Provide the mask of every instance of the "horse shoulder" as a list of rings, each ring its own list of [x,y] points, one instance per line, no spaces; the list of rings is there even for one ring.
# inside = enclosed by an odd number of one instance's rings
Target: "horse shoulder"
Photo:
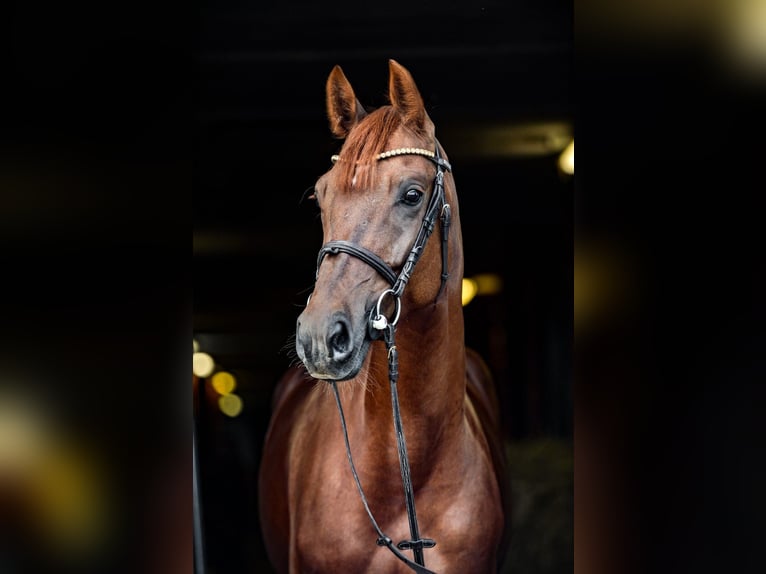
[[[494,474],[491,458],[485,438],[469,402],[466,406],[465,432],[462,441],[453,449],[459,460],[453,462],[449,472],[440,472],[438,480],[442,488],[433,488],[435,498],[428,497],[423,505],[423,534],[435,538],[437,546],[426,554],[428,566],[440,574],[460,574],[466,572],[485,574],[497,572],[498,556],[505,517],[500,502],[499,482]]]
[[[500,474],[504,466],[504,448],[502,432],[500,422],[500,411],[496,388],[490,369],[480,355],[474,350],[466,348],[466,401],[468,408],[469,420],[478,436],[483,436],[487,443],[496,473]]]
[[[471,348],[466,348],[466,373],[468,397],[479,411],[482,423],[488,425],[493,429],[499,429],[500,421],[499,402],[495,385],[490,369],[480,354]]]
[[[466,410],[469,425],[480,441],[485,440],[500,495],[499,505],[504,517],[504,525],[497,559],[502,562],[509,546],[511,533],[510,527],[511,505],[510,484],[506,458],[505,439],[501,426],[499,401],[494,380],[490,370],[483,358],[474,349],[466,348]]]

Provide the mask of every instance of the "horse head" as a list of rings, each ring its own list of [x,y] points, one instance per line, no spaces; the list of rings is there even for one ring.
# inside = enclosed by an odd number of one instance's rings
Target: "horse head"
[[[390,321],[396,320],[403,306],[407,311],[432,305],[441,297],[446,264],[442,259],[440,241],[425,241],[434,225],[444,224],[444,212],[456,211],[457,203],[446,157],[435,136],[435,129],[411,74],[397,62],[389,60],[389,105],[367,112],[356,97],[350,83],[338,65],[333,68],[326,83],[326,105],[332,135],[344,141],[331,169],[319,178],[314,187],[314,197],[320,209],[325,247],[320,252],[314,290],[296,325],[296,352],[310,375],[317,379],[344,380],[354,378],[362,368],[374,335],[370,328],[371,317],[382,314]],[[462,277],[462,264],[456,263],[450,274]],[[412,282],[408,275],[418,260]],[[452,228],[452,235],[459,234],[459,228]],[[451,241],[457,249],[461,249],[458,241]]]

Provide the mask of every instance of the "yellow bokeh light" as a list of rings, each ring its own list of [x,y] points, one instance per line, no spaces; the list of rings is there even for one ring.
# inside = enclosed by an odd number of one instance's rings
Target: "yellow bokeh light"
[[[0,393],[0,476],[26,472],[29,468],[34,467],[45,454],[52,436],[45,413],[23,397],[15,396],[11,393]]]
[[[476,281],[472,279],[468,278],[463,278],[462,283],[462,305],[465,306],[474,298],[478,290],[478,286]]]
[[[498,275],[490,273],[478,274],[471,277],[462,278],[462,305],[465,306],[477,295],[496,295],[502,291],[503,284],[502,280]]]
[[[236,378],[230,373],[225,371],[221,371],[212,376],[212,385],[216,392],[217,392],[221,395],[226,395],[232,393],[236,388]]]
[[[55,549],[73,556],[77,554],[83,555],[96,550],[104,541],[108,526],[107,483],[98,462],[80,448],[56,445],[58,449],[48,455],[38,472],[30,476],[30,485],[34,487],[41,525]]]
[[[489,273],[474,275],[472,278],[477,287],[477,295],[494,295],[500,293],[502,290],[502,280],[498,275]]]
[[[565,173],[570,175],[574,175],[574,140],[573,138],[563,151],[559,157],[558,164],[560,169]]]
[[[241,413],[243,406],[243,401],[237,394],[226,394],[219,397],[218,401],[219,409],[226,415],[230,417],[236,417]]]

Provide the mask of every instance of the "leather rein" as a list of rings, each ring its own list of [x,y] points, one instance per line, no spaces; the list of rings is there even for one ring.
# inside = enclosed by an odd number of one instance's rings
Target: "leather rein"
[[[374,528],[378,534],[377,545],[386,547],[398,558],[413,570],[421,574],[435,574],[425,567],[423,549],[435,547],[435,540],[420,537],[415,507],[415,503],[405,438],[402,426],[397,386],[398,376],[398,354],[394,340],[396,327],[401,311],[400,297],[409,280],[415,265],[419,259],[439,217],[441,225],[442,253],[442,268],[440,289],[437,298],[443,292],[448,276],[448,235],[451,218],[451,209],[445,198],[444,181],[445,171],[451,171],[451,166],[440,154],[438,141],[434,152],[419,148],[400,148],[378,154],[376,159],[380,160],[401,155],[422,155],[434,163],[437,169],[432,192],[422,223],[410,253],[398,274],[380,257],[368,249],[343,240],[329,241],[320,249],[317,260],[317,276],[324,256],[345,253],[361,260],[373,268],[388,281],[392,287],[382,292],[375,307],[371,309],[368,324],[368,334],[373,340],[382,336],[387,347],[388,363],[394,427],[410,532],[410,539],[395,544],[380,528],[371,511],[359,479],[351,452],[345,418],[336,382],[330,380],[339,414],[350,468],[364,507]],[[381,305],[387,295],[394,299],[394,316],[389,320],[381,310]],[[413,550],[414,561],[400,551]],[[333,156],[333,162],[339,157]]]

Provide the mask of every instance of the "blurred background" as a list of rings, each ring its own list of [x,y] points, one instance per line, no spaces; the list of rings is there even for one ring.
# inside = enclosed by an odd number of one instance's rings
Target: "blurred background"
[[[763,264],[763,204],[766,113],[766,3],[762,0],[683,0],[678,2],[581,0],[576,1],[577,175],[575,186],[574,360],[575,430],[575,573],[588,574],[622,572],[757,572],[766,570],[759,535],[766,527],[766,435],[763,428],[766,382],[766,268]]]
[[[323,238],[314,207],[300,202],[303,192],[327,169],[340,144],[329,133],[325,107],[325,81],[335,63],[341,65],[362,104],[373,108],[386,103],[389,57],[404,65],[413,75],[452,164],[460,203],[465,252],[465,275],[478,291],[465,307],[466,343],[484,355],[497,381],[514,491],[513,545],[505,571],[520,573],[569,572],[573,565],[572,397],[573,155],[574,131],[572,5],[558,0],[482,3],[435,2],[335,3],[333,7],[305,1],[259,4],[226,0],[203,5],[199,59],[199,161],[195,175],[194,214],[194,326],[200,502],[208,573],[271,572],[261,544],[256,494],[258,464],[275,384],[291,361],[287,351],[298,315],[313,284],[316,256]]]

